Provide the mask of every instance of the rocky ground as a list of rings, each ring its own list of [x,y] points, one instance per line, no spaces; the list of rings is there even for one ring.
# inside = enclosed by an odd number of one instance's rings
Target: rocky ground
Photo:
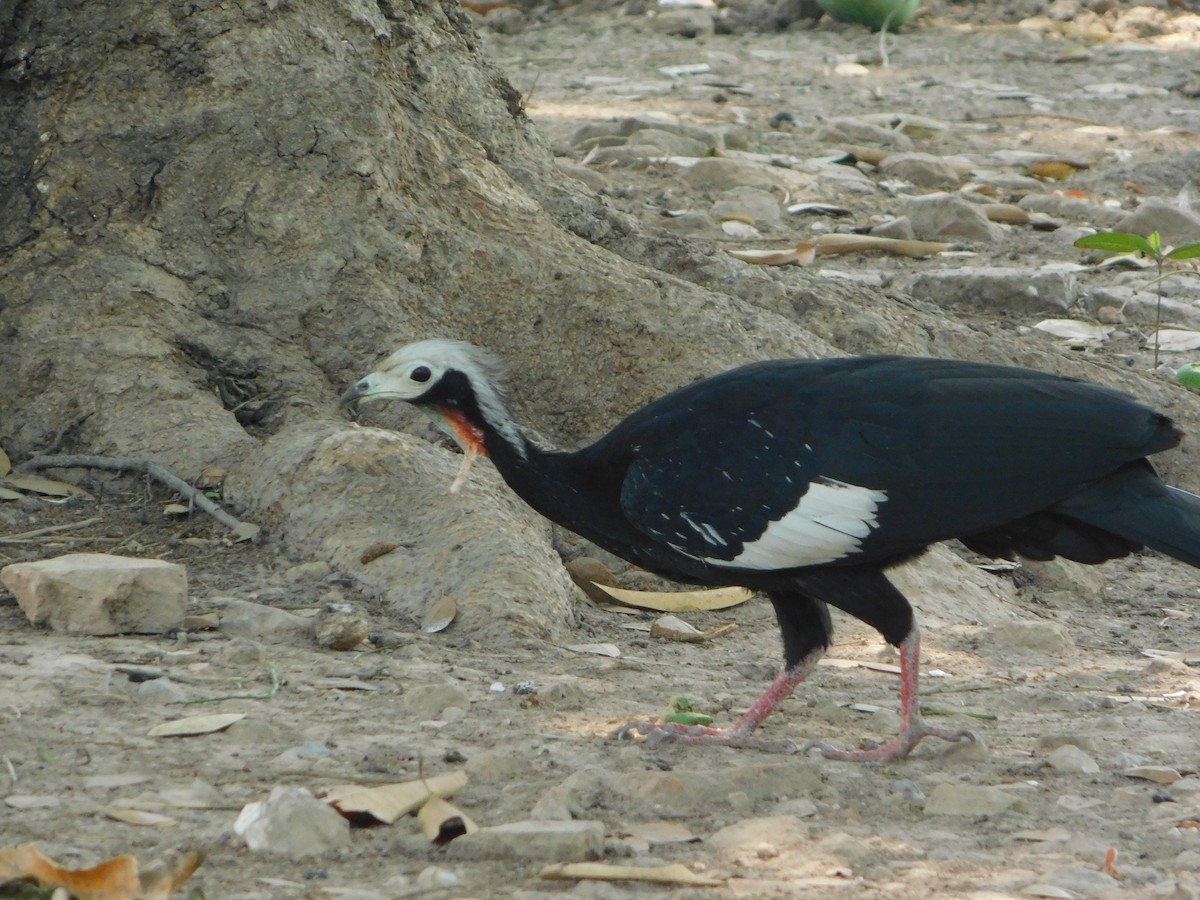
[[[70,637],[31,627],[9,593],[0,593],[0,850],[32,841],[68,868],[132,852],[144,863],[198,849],[208,858],[176,896],[249,897],[823,896],[906,897],[1191,897],[1200,895],[1200,778],[1195,571],[1148,555],[1094,570],[1057,564],[984,570],[943,551],[932,566],[905,573],[926,620],[924,702],[942,720],[976,731],[976,745],[925,743],[906,761],[881,769],[805,757],[611,740],[619,723],[657,714],[678,694],[723,722],[755,699],[777,669],[777,631],[765,602],[683,616],[702,630],[733,622],[738,629],[704,644],[652,639],[652,615],[609,613],[580,601],[577,634],[556,644],[514,641],[486,646],[394,619],[321,560],[287,558],[272,539],[232,544],[207,517],[164,514],[173,496],[136,478],[75,472],[92,497],[56,503],[34,493],[0,504],[0,564],[90,550],[175,560],[188,567],[190,628],[168,636]],[[799,263],[830,234],[851,232],[951,244],[932,259],[879,252],[816,256],[812,263],[832,293],[843,279],[871,282],[899,301],[947,307],[946,328],[917,334],[897,315],[895,346],[953,355],[958,330],[1018,332],[1035,348],[1151,369],[1154,298],[1144,271],[1096,268],[1071,242],[1093,228],[1160,229],[1170,242],[1200,239],[1187,195],[1199,170],[1200,18],[1184,9],[1058,3],[936,4],[886,42],[862,28],[788,20],[785,7],[665,10],[587,4],[551,11],[498,8],[476,23],[567,170],[647,224],[736,251],[791,253]],[[280,786],[313,790],[348,782],[373,785],[463,771],[470,780],[453,799],[478,826],[509,826],[435,847],[408,816],[389,826],[328,832],[321,852],[299,858],[248,849],[232,827],[240,811]],[[894,654],[869,630],[841,620],[834,658],[763,730],[770,739],[826,738],[850,746],[896,729]],[[820,335],[849,352],[879,340],[877,321],[827,315],[818,291],[792,267],[777,270],[778,295]],[[644,867],[676,862],[723,887],[542,880],[542,866],[592,858]],[[1185,361],[1200,310],[1195,283],[1177,278],[1164,285],[1166,324],[1175,331],[1163,378]],[[371,640],[347,651],[319,646],[312,626],[349,603]],[[196,736],[151,737],[150,729],[183,715],[246,713],[225,730]],[[300,806],[272,840],[296,848],[320,816]]]

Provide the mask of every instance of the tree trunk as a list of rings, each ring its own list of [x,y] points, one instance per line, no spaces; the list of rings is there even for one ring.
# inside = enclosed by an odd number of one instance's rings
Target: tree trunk
[[[446,335],[490,346],[511,362],[515,413],[538,430],[568,444],[597,436],[620,414],[673,386],[751,358],[835,352],[801,321],[853,350],[937,352],[937,329],[969,330],[939,313],[852,289],[823,287],[792,297],[776,278],[673,239],[646,234],[559,172],[522,110],[521,97],[484,58],[465,16],[451,3],[351,0],[329,3],[166,4],[151,0],[80,3],[28,0],[0,6],[0,259],[0,442],[15,461],[48,449],[151,457],[188,479],[212,464],[228,468],[227,496],[301,552],[330,560],[412,614],[447,590],[459,599],[464,630],[485,636],[495,629],[541,636],[569,617],[571,589],[551,551],[548,529],[480,465],[467,491],[447,501],[455,457],[418,437],[349,427],[336,411],[336,397],[380,356],[411,339]],[[980,358],[1063,365],[983,333],[974,341]],[[411,431],[409,414],[391,409],[381,420]],[[382,543],[397,549],[367,562],[369,548]],[[1129,388],[1134,377],[1113,373],[1105,379]],[[1146,381],[1138,393],[1163,394]]]

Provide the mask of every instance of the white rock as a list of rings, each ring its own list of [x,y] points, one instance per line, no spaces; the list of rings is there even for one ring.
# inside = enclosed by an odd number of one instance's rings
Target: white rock
[[[808,829],[798,817],[793,814],[760,818],[748,818],[720,829],[709,837],[705,844],[719,850],[749,850],[756,853],[776,855],[785,850],[806,843],[808,839]]]
[[[78,634],[161,633],[181,626],[187,602],[187,575],[184,566],[155,559],[142,559],[105,554],[79,553],[40,561],[15,563],[0,569],[0,581],[15,595],[19,605],[33,624],[46,624],[55,630]]]
[[[470,703],[467,691],[456,681],[447,679],[437,683],[411,686],[405,693],[402,700],[403,708],[414,716],[425,719],[443,716],[443,712],[452,706],[462,710],[469,709]]]
[[[1060,623],[1043,621],[1022,621],[1006,623],[987,629],[981,635],[981,649],[1003,654],[1035,655],[1059,658],[1070,658],[1076,655],[1077,649],[1067,630]]]
[[[279,786],[274,788],[266,801],[256,801],[243,808],[234,825],[234,832],[243,837],[251,850],[286,855],[293,860],[322,853],[338,847],[350,845],[350,823],[330,806],[318,800],[307,789]]]

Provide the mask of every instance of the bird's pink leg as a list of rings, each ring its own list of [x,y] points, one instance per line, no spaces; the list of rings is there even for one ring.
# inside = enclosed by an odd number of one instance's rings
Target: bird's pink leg
[[[894,740],[873,749],[858,751],[839,749],[821,741],[810,742],[802,750],[819,749],[826,758],[849,761],[887,763],[905,757],[925,737],[931,736],[957,742],[965,739],[973,742],[977,739],[972,731],[943,728],[926,723],[920,713],[918,693],[920,650],[920,630],[915,625],[900,645],[901,711],[900,733]]]
[[[795,752],[798,747],[791,741],[771,741],[754,737],[753,732],[764,719],[803,682],[825,653],[824,647],[811,652],[798,663],[782,672],[745,714],[739,717],[729,729],[671,723],[631,722],[617,732],[618,738],[628,738],[635,732],[646,735],[650,744],[668,740],[693,744],[707,743],[764,750],[771,752]]]

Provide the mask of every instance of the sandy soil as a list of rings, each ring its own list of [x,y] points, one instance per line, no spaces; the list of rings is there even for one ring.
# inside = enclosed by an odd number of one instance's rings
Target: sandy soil
[[[305,643],[252,641],[203,630],[165,637],[73,638],[31,628],[9,594],[0,593],[0,826],[5,847],[33,840],[66,865],[84,866],[127,851],[148,862],[179,849],[202,849],[208,857],[187,887],[205,897],[797,896],[948,897],[1200,896],[1200,783],[1194,777],[1163,784],[1125,774],[1138,765],[1169,767],[1186,777],[1198,766],[1200,680],[1183,660],[1195,650],[1196,572],[1153,556],[1107,565],[1091,580],[1075,569],[995,573],[1013,599],[1005,615],[1064,626],[1067,642],[1033,649],[989,640],[989,617],[928,630],[925,644],[926,702],[981,737],[974,748],[926,742],[906,761],[884,768],[713,747],[646,746],[609,739],[620,722],[655,715],[678,693],[725,721],[752,702],[775,672],[779,647],[770,608],[760,600],[723,612],[687,616],[700,629],[734,621],[738,630],[710,644],[665,643],[648,637],[649,616],[621,616],[580,605],[578,644],[614,643],[623,651],[619,660],[546,645],[483,646],[383,617],[353,584],[284,556],[276,542],[227,545],[215,525],[163,516],[168,496],[133,480],[88,476],[97,503],[7,503],[0,529],[9,535],[98,516],[95,526],[0,542],[0,564],[87,549],[162,557],[187,564],[194,614],[220,610],[231,597],[312,614],[334,600],[361,603],[382,641],[376,649],[336,652]],[[686,37],[663,33],[653,19],[581,7],[530,17],[512,12],[507,26],[487,29],[489,46],[555,148],[579,161],[569,138],[584,121],[653,114],[704,127],[739,122],[759,136],[765,152],[815,157],[836,151],[811,135],[822,118],[879,112],[924,114],[957,126],[916,148],[943,156],[1019,148],[1090,162],[1074,183],[1089,197],[1133,207],[1143,191],[1173,194],[1187,178],[1161,162],[1196,146],[1196,40],[1180,14],[1146,13],[1147,26],[1094,42],[1099,30],[1075,36],[978,19],[979,7],[941,6],[889,43],[890,67],[879,66],[877,37],[857,27]],[[603,822],[608,861],[683,864],[729,883],[712,889],[543,881],[535,845],[511,859],[466,859],[453,847],[430,847],[409,818],[387,828],[355,829],[349,847],[297,862],[249,852],[231,828],[238,811],[275,787],[400,780],[465,767],[472,779],[456,800],[481,826],[556,812]],[[824,737],[848,746],[895,729],[895,678],[874,669],[826,667],[763,728],[770,739]],[[636,165],[603,170],[614,204],[647,221],[700,204],[669,165]],[[1043,232],[1016,231],[979,252],[1001,265],[1079,260],[1079,251]],[[195,711],[247,711],[248,718],[219,734],[169,740],[146,736],[152,725]],[[183,706],[148,700],[122,666],[166,668],[189,698],[271,695]],[[876,634],[842,620],[833,657],[870,663],[895,661]],[[467,705],[424,715],[416,699],[450,678],[465,690]],[[1150,367],[1136,321],[1126,337],[1090,350]],[[820,197],[851,208],[856,222],[891,212],[887,194]],[[923,262],[871,258],[834,265],[888,280]],[[659,820],[681,825],[699,841],[646,844],[636,826]],[[116,822],[104,811],[129,803],[169,816],[175,824],[141,826]],[[1007,311],[969,316],[982,327],[1029,328],[1041,314]],[[1098,765],[1093,773],[1050,765],[1060,744],[1075,744]],[[1136,98],[1090,93],[1088,85],[1120,82],[1153,89]],[[963,816],[931,812],[934,794],[967,807]],[[707,74],[669,78],[660,66],[709,65]],[[802,238],[810,222],[788,222],[776,237]],[[788,111],[796,127],[773,129],[770,119]],[[1181,658],[1151,661],[1145,649],[1175,652]],[[1012,20],[1042,5],[1000,9]]]

